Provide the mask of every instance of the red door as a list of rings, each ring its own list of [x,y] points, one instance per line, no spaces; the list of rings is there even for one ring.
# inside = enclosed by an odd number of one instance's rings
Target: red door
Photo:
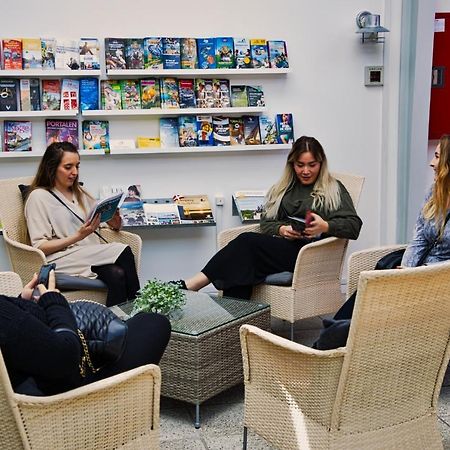
[[[433,61],[433,68],[430,107],[429,132],[429,139],[438,139],[444,134],[450,134],[450,13],[436,13],[435,18],[445,20],[437,25],[444,26],[444,31],[435,31],[434,36]]]

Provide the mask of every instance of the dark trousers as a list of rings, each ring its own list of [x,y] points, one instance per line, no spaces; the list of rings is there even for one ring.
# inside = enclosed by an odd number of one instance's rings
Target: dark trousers
[[[128,329],[124,351],[120,359],[113,364],[109,364],[103,368],[90,379],[89,382],[95,381],[101,379],[127,371],[145,364],[158,364],[162,356],[169,341],[171,333],[171,326],[169,321],[166,316],[154,313],[139,313],[127,321]]]
[[[113,264],[109,264],[100,266],[92,266],[91,268],[106,285],[108,289],[106,302],[106,306],[112,306],[135,298],[140,286],[133,254],[130,247],[128,245]]]
[[[223,290],[225,296],[250,299],[253,286],[262,283],[268,275],[285,271],[293,272],[299,249],[310,241],[305,239],[299,240],[290,240],[279,237],[265,235],[258,233],[249,232],[240,234],[212,257],[202,271],[217,289]]]

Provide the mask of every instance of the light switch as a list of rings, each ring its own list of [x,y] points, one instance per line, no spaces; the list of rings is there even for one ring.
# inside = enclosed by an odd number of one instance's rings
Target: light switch
[[[365,69],[365,86],[382,86],[384,83],[384,67],[382,66],[366,66]]]

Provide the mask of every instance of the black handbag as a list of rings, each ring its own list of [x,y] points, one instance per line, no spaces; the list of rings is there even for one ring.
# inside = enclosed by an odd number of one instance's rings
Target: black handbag
[[[97,369],[107,364],[116,362],[121,356],[124,350],[126,341],[128,327],[126,323],[118,317],[109,309],[103,305],[92,301],[77,301],[68,303],[76,319],[77,327],[83,335],[93,366]]]

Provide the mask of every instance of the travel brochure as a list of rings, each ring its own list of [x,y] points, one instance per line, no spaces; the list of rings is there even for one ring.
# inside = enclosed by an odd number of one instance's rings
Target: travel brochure
[[[266,191],[262,190],[241,190],[234,193],[232,197],[233,201],[233,214],[238,215],[243,223],[254,222],[258,222],[260,219],[264,208]]]

